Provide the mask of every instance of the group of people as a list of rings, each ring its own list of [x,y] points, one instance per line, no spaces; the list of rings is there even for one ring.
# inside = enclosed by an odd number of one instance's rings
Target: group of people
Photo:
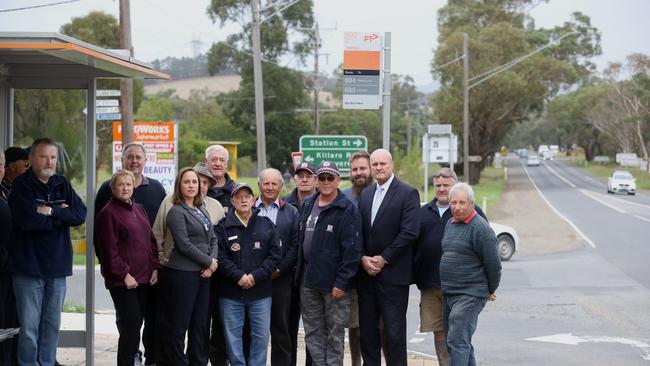
[[[230,154],[222,145],[212,145],[205,150],[205,160],[178,172],[173,192],[167,195],[159,182],[143,175],[147,153],[141,144],[133,143],[123,146],[122,168],[99,188],[95,201],[95,246],[105,284],[114,303],[119,334],[117,365],[147,364],[178,365],[266,365],[269,340],[271,365],[296,365],[300,318],[304,326],[307,365],[342,365],[347,327],[353,365],[381,365],[382,351],[387,365],[407,365],[406,320],[410,284],[415,283],[421,291],[420,332],[434,332],[436,354],[441,365],[473,365],[474,357],[471,342],[479,314],[488,300],[495,300],[501,269],[495,237],[467,184],[458,182],[454,171],[445,167],[434,175],[435,199],[421,207],[419,191],[395,177],[391,153],[383,149],[355,152],[350,158],[351,188],[340,191],[341,173],[334,162],[324,161],[316,167],[306,161],[295,167],[296,188],[285,197],[280,197],[284,181],[280,171],[269,167],[258,175],[259,198],[247,183],[236,184],[226,172]],[[23,172],[0,202],[2,252],[1,293],[15,291],[16,323],[20,324],[16,356],[19,365],[54,365],[66,276],[71,275],[70,227],[84,223],[86,209],[65,178],[56,174],[56,144],[50,139],[35,140]],[[3,315],[1,327],[12,320]],[[142,324],[143,354],[139,349]],[[4,235],[5,222],[12,235]]]

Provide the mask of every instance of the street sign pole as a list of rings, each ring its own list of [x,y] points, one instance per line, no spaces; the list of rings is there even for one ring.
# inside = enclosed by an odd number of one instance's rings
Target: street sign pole
[[[383,102],[383,132],[382,147],[387,150],[390,150],[390,106],[392,82],[391,77],[391,32],[385,32],[384,37],[384,79]]]

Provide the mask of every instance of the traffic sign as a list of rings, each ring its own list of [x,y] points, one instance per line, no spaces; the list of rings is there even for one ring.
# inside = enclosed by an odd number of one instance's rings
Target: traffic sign
[[[101,107],[115,106],[119,106],[119,100],[117,99],[97,99],[96,102],[96,106]]]
[[[361,135],[303,135],[300,139],[300,151],[303,155],[303,161],[311,162],[312,164],[317,165],[326,160],[332,161],[336,164],[340,171],[348,172],[350,170],[349,159],[354,152],[362,150],[367,150],[368,145],[366,136]]]
[[[120,112],[120,108],[117,106],[112,106],[108,107],[97,107],[96,109],[96,113],[99,114],[115,113],[119,113]]]
[[[105,114],[97,114],[96,117],[97,120],[120,120],[121,118],[121,113],[107,113]]]
[[[372,33],[356,32],[345,32],[344,37],[344,55],[343,70],[344,74],[343,87],[343,109],[379,109],[381,105],[380,65],[382,46],[382,38],[380,34],[376,32]]]
[[[117,90],[96,90],[96,96],[99,97],[119,96],[121,95],[121,91],[119,89]]]

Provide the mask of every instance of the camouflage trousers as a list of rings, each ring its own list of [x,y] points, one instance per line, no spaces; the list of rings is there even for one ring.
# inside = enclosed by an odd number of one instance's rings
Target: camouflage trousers
[[[351,302],[349,294],[336,301],[329,292],[307,288],[302,286],[300,290],[302,311],[302,317],[305,334],[305,342],[313,361],[313,366],[343,366],[343,360],[345,340],[345,326],[348,321],[350,314]]]

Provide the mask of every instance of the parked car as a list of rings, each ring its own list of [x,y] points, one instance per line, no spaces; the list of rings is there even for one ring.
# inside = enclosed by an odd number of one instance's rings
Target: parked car
[[[527,166],[539,166],[540,164],[540,162],[537,156],[538,155],[529,155],[527,159]]]
[[[548,150],[544,151],[541,154],[543,160],[552,160],[554,159],[554,155],[552,151]]]
[[[490,222],[490,225],[494,232],[497,238],[497,249],[500,257],[502,261],[507,261],[518,251],[519,247],[520,240],[514,228],[501,224]]]
[[[636,180],[628,171],[618,170],[613,172],[611,176],[608,178],[607,187],[607,193],[616,194],[614,193],[624,192],[630,195],[635,195],[636,191]]]

